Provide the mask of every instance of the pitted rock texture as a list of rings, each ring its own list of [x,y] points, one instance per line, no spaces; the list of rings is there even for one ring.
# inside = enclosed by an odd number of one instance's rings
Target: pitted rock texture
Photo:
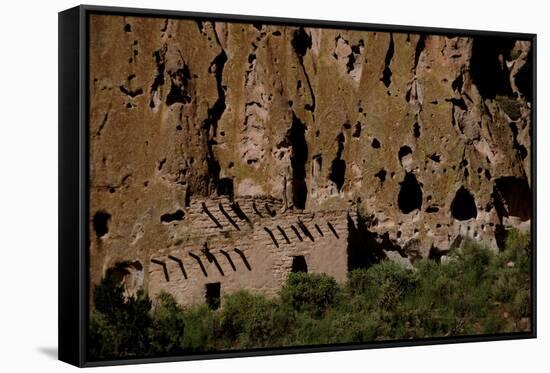
[[[529,228],[531,213],[531,145],[532,55],[530,42],[499,37],[467,37],[344,30],[274,25],[90,15],[90,278],[93,285],[109,270],[119,275],[130,292],[142,286],[152,293],[169,290],[183,304],[204,301],[207,284],[220,282],[222,294],[244,288],[274,295],[292,270],[305,265],[309,271],[325,272],[342,281],[348,271],[388,258],[409,264],[421,256],[438,259],[467,236],[498,249],[509,227]]]

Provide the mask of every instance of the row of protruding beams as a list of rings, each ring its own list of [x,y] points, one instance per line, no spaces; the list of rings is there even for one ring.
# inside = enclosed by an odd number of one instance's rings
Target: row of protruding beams
[[[218,210],[223,216],[226,222],[233,226],[236,230],[240,231],[242,227],[238,224],[243,223],[252,226],[251,220],[241,207],[237,201],[229,203],[229,207],[235,215],[239,221],[238,221],[231,216],[228,211],[220,201],[218,204]],[[259,218],[276,217],[276,211],[271,208],[267,202],[264,205],[265,212],[263,213],[260,211],[255,201],[252,201],[252,209]],[[203,213],[207,215],[210,220],[214,223],[217,228],[224,229],[223,225],[219,218],[215,216],[213,212],[208,207],[205,202],[201,203]]]
[[[187,253],[189,257],[196,261],[205,277],[208,277],[208,273],[202,259],[203,256],[209,263],[214,264],[214,265],[222,276],[226,275],[218,259],[205,244],[204,248],[198,254],[191,252]],[[163,269],[164,277],[168,283],[170,280],[170,274],[168,270],[167,263],[169,261],[175,262],[178,266],[184,279],[188,279],[188,274],[183,263],[182,259],[173,255],[167,255],[166,260],[154,259],[156,258],[151,259],[151,263],[158,265]],[[221,249],[217,252],[222,255],[228,263],[233,271],[237,271],[237,268],[231,256],[231,251],[227,251],[223,249]],[[252,269],[243,251],[238,248],[234,248],[232,252],[238,255],[248,271],[251,271]]]
[[[302,220],[298,220],[296,224],[297,225],[291,224],[289,228],[293,231],[294,235],[300,242],[304,242],[304,237],[312,241],[310,242],[315,242],[315,238],[310,229],[306,225]],[[287,244],[292,244],[289,236],[283,228],[279,224],[275,227]],[[281,247],[280,246],[279,242],[275,236],[274,232],[271,228],[264,227],[264,230],[269,236],[277,248]],[[331,233],[339,240],[340,237],[336,229],[331,223],[327,221],[327,226]],[[315,230],[316,230],[320,237],[326,236],[320,226],[316,223],[314,223]],[[302,238],[302,233],[304,236]]]

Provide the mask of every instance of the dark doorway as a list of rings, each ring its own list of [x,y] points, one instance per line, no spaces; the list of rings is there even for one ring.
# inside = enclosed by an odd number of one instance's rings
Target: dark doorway
[[[292,266],[292,270],[290,270],[294,273],[298,273],[300,272],[307,273],[308,269],[306,261],[304,257],[304,256],[299,255],[301,256],[294,256],[293,259]]]
[[[509,96],[512,93],[508,77],[509,71],[504,61],[509,57],[509,54],[514,45],[514,40],[505,38],[500,40],[490,37],[478,37],[474,39],[472,49],[472,55],[470,63],[470,74],[473,82],[479,90],[480,94],[483,98],[493,98],[497,95],[505,95]]]
[[[477,209],[475,203],[474,197],[468,190],[461,186],[457,191],[455,196],[451,204],[451,213],[453,217],[458,220],[463,221],[478,217],[477,216]]]
[[[221,283],[217,282],[215,283],[206,284],[206,302],[209,308],[213,310],[215,310],[219,309],[220,305],[220,299]]]
[[[228,196],[231,200],[234,198],[234,187],[233,180],[230,178],[221,178],[218,183],[217,192],[217,194],[221,196],[222,195]]]
[[[410,213],[417,209],[420,209],[422,205],[422,191],[421,187],[416,178],[414,174],[407,172],[403,181],[400,183],[401,187],[400,191],[398,195],[398,205],[401,211],[405,214]]]
[[[99,211],[94,214],[93,221],[92,220],[94,230],[95,230],[97,237],[100,238],[106,235],[109,231],[108,224],[111,218],[110,214],[104,211]]]
[[[495,183],[493,191],[493,200],[498,214],[500,218],[512,216],[519,217],[521,221],[528,221],[531,217],[531,209],[532,203],[530,186],[525,178],[509,177],[502,177],[495,180]]]

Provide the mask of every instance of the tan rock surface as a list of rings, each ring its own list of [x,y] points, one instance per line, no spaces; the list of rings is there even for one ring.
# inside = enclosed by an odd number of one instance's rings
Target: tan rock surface
[[[291,270],[294,257],[303,255],[310,271],[327,272],[342,281],[349,269],[379,260],[388,252],[411,261],[419,257],[439,257],[466,236],[496,248],[508,226],[528,227],[530,218],[531,144],[530,43],[525,41],[230,23],[92,15],[90,21],[90,254],[92,284],[113,267],[131,290],[143,286],[152,293],[170,291],[184,304],[202,300],[205,283],[220,282],[223,294],[243,287],[274,295]],[[235,247],[248,259],[250,271]],[[310,240],[298,222],[311,232]],[[237,201],[245,216],[234,209]],[[326,225],[331,222],[339,237]],[[278,226],[290,237],[288,243]],[[292,226],[303,236],[300,241]]]

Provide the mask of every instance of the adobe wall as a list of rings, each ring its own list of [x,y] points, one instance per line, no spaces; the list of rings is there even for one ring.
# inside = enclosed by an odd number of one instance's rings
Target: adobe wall
[[[251,198],[239,198],[235,200],[243,214],[239,217],[232,208],[229,198],[215,198],[194,201],[180,227],[175,225],[175,231],[179,231],[188,238],[178,246],[155,251],[151,257],[153,264],[149,266],[148,289],[154,295],[161,291],[172,293],[181,304],[204,302],[207,283],[221,283],[222,295],[243,289],[275,296],[291,271],[293,257],[301,255],[306,259],[307,271],[327,273],[339,281],[345,281],[347,270],[348,211],[325,211],[313,213],[297,213],[291,210],[282,212],[280,202],[271,199]]]

